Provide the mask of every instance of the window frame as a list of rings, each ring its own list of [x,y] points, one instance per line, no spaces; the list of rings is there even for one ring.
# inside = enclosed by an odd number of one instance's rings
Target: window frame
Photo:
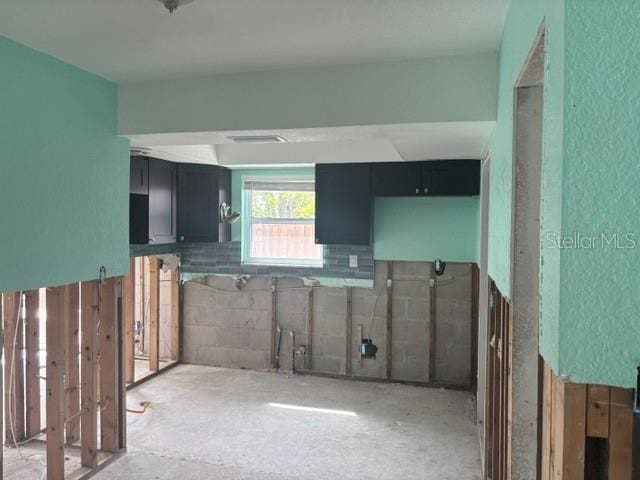
[[[292,175],[290,176],[244,176],[241,183],[242,193],[242,202],[241,209],[242,213],[241,258],[241,264],[251,266],[261,266],[309,268],[320,269],[324,267],[324,246],[320,245],[321,252],[319,260],[311,259],[277,258],[251,257],[251,237],[253,221],[252,212],[252,189],[246,188],[246,184],[255,182],[272,183],[310,183],[314,184],[314,196],[316,191],[315,186],[315,177],[312,175]],[[315,222],[315,215],[311,220],[292,219],[295,221],[281,223],[296,223],[296,220],[300,223],[308,223]]]

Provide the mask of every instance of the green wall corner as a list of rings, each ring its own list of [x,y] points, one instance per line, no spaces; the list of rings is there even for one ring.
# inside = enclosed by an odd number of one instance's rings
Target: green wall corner
[[[98,277],[99,267],[106,266],[108,276],[123,275],[128,269],[128,210],[129,142],[116,136],[117,86],[108,81],[0,36],[0,62],[3,72],[0,76],[0,199],[0,230],[3,234],[0,243],[0,293],[66,284]]]

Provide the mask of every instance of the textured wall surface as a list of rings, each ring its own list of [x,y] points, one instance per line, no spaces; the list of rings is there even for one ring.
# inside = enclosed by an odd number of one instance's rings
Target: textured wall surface
[[[239,368],[269,369],[269,336],[271,312],[271,277],[253,276],[242,291],[236,290],[232,278],[225,276],[211,276],[204,279],[185,283],[183,290],[183,356],[185,362]],[[392,379],[426,381],[428,372],[429,290],[430,264],[421,262],[394,262],[392,361]],[[437,279],[436,296],[436,381],[459,385],[468,385],[470,372],[470,330],[471,300],[469,264],[450,263],[444,276]],[[386,290],[387,262],[376,262],[375,288],[352,288],[352,373],[357,376],[384,378],[386,373],[386,322],[387,300]],[[344,374],[346,370],[346,328],[347,288],[318,287],[313,290],[313,323],[312,358],[296,358],[296,367],[327,373]],[[307,333],[307,318],[309,306],[309,289],[297,278],[277,278],[276,322],[285,330],[293,330],[296,335],[296,347],[310,343]],[[361,324],[364,338],[371,338],[379,348],[377,358],[360,361],[358,328]],[[291,370],[292,347],[291,338],[286,331],[283,335],[280,363],[283,370]]]
[[[543,19],[546,27],[541,221],[540,302],[540,351],[556,374],[569,376],[574,382],[597,383],[626,387],[635,386],[636,367],[640,363],[637,274],[640,258],[637,251],[602,244],[600,234],[610,235],[639,234],[637,179],[639,175],[637,156],[640,144],[637,120],[640,109],[639,93],[635,85],[640,69],[640,62],[635,54],[639,40],[636,26],[640,5],[632,0],[610,2],[591,0],[513,0],[510,5],[504,30],[499,62],[498,122],[488,148],[492,157],[489,272],[503,293],[509,297],[511,288],[511,205],[513,165],[513,88]],[[597,236],[596,248],[557,248],[546,239],[559,235]]]
[[[439,257],[445,261],[460,262],[475,262],[477,258],[478,210],[479,196],[473,197],[439,197],[376,198],[374,204],[374,234],[373,251],[375,260],[432,261]]]
[[[128,251],[128,194],[129,161],[128,142],[116,136],[116,86],[98,77],[18,44],[0,36],[0,62],[3,72],[0,76],[0,224],[0,292],[57,285],[97,278],[100,266],[106,266],[108,276],[122,275],[127,271]]]
[[[496,53],[454,56],[400,62],[308,68],[252,73],[206,76],[198,78],[146,82],[122,85],[119,97],[119,133],[126,134],[300,128],[457,121],[494,120],[496,105]]]
[[[632,233],[636,242],[640,242],[640,160],[640,90],[637,85],[640,74],[640,33],[637,20],[640,16],[640,3],[634,0],[599,1],[567,0],[566,19],[567,56],[566,60],[565,145],[562,214],[563,234],[578,232],[584,235],[620,234],[621,246],[630,246],[621,236]],[[636,368],[640,363],[640,283],[637,278],[640,267],[640,243],[633,249],[597,244],[595,248],[562,249],[560,301],[560,375],[569,375],[574,382],[602,383],[624,387],[634,387],[636,383]]]

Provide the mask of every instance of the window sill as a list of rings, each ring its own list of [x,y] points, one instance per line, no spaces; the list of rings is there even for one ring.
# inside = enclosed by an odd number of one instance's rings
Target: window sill
[[[288,268],[311,269],[315,269],[322,270],[324,267],[324,265],[312,264],[294,264],[284,263],[250,262],[241,262],[241,266],[265,267]]]

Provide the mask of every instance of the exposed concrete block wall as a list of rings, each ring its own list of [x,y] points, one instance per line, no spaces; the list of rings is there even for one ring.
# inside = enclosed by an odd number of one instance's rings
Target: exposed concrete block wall
[[[251,277],[241,291],[236,289],[233,278],[228,276],[208,276],[205,281],[190,281],[183,285],[183,362],[237,368],[270,369],[271,277]],[[283,330],[280,357],[281,370],[290,370],[293,346],[288,331],[293,330],[296,335],[296,347],[311,345],[311,356],[296,358],[296,367],[334,374],[346,374],[347,288],[313,287],[313,339],[308,339],[309,288],[298,278],[277,278],[276,321]],[[423,262],[393,262],[392,379],[427,382],[428,378],[429,344],[429,298],[430,264]],[[471,294],[470,264],[448,263],[445,275],[436,279],[436,382],[468,386],[470,371],[470,340]],[[374,288],[352,287],[352,374],[356,376],[382,378],[386,376],[387,262],[376,262]],[[364,338],[371,338],[378,347],[377,358],[361,360],[358,349],[361,339],[357,333],[361,324]]]
[[[182,360],[187,363],[263,370],[270,368],[271,287],[271,277],[251,277],[242,290],[237,290],[233,278],[226,276],[210,276],[201,282],[187,282],[183,288],[183,353]]]
[[[436,351],[435,380],[460,384],[468,384],[470,376],[470,359],[471,337],[470,327],[471,311],[471,282],[470,265],[461,263],[447,263],[444,275],[436,278]]]

